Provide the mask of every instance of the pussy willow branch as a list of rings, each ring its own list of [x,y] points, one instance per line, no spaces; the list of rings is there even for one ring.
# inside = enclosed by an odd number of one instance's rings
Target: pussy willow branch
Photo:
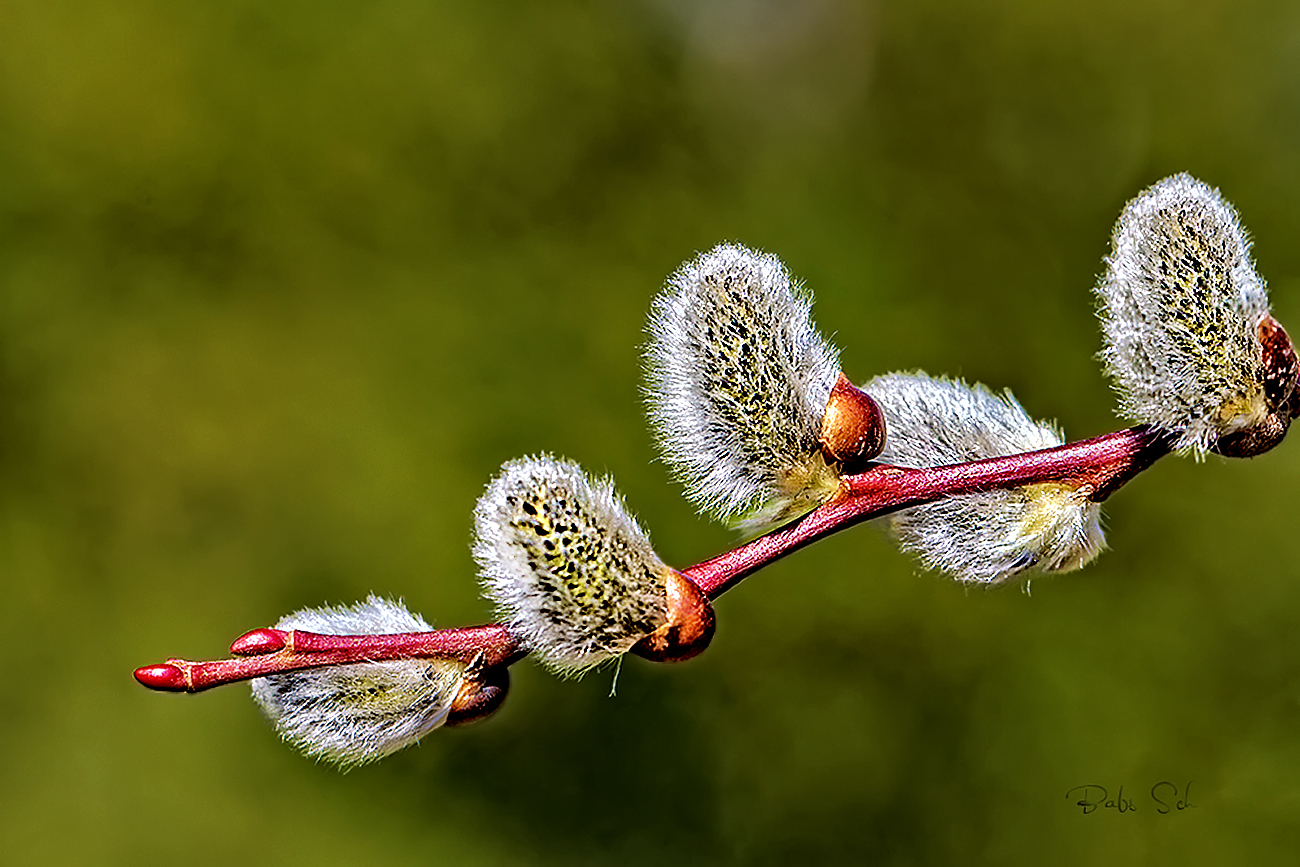
[[[949,496],[1047,483],[1065,483],[1093,502],[1100,502],[1172,449],[1168,438],[1144,425],[1044,450],[941,467],[913,469],[880,464],[842,478],[838,495],[798,521],[681,572],[713,600],[759,569],[823,537],[871,519]],[[511,663],[524,656],[516,640],[502,625],[495,625],[387,635],[323,635],[296,630],[256,629],[233,642],[230,651],[239,658],[203,662],[169,659],[166,663],[137,669],[135,676],[143,685],[156,690],[196,692],[216,686],[272,674],[324,666],[415,657],[454,658],[478,668]]]

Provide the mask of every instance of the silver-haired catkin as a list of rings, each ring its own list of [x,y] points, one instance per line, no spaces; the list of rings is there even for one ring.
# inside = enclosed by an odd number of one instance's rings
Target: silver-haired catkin
[[[578,465],[542,455],[508,462],[477,503],[474,554],[481,570],[486,596],[495,603],[505,624],[545,665],[562,674],[575,675],[625,652],[666,621],[666,579],[671,570],[660,561],[643,530],[628,513],[607,479],[591,483]]]
[[[252,694],[283,738],[311,756],[330,761],[346,768],[376,760],[415,742],[444,723],[462,684],[466,668],[462,662],[443,659],[404,659],[308,669],[253,679]],[[303,609],[283,618],[275,628],[336,635],[432,631],[430,626],[398,603],[372,596],[363,602],[348,606]]]
[[[1262,423],[1270,411],[1265,392],[1263,351],[1258,329],[1269,310],[1265,287],[1250,259],[1250,245],[1234,209],[1216,190],[1184,173],[1161,180],[1127,204],[1115,228],[1106,272],[1097,287],[1105,346],[1100,356],[1119,393],[1122,413],[1173,435],[1175,449],[1201,454],[1227,435]]]
[[[898,512],[892,518],[892,527],[901,544],[918,555],[926,567],[947,572],[964,581],[991,584],[1027,571],[1069,571],[1085,565],[1103,549],[1105,540],[1099,524],[1100,507],[1064,484],[1042,483],[1011,489],[953,496]],[[880,462],[915,468],[941,466],[1053,447],[1064,443],[1060,431],[1032,420],[1008,391],[999,397],[980,385],[969,386],[962,382],[917,373],[892,373],[876,377],[862,388],[878,402],[885,416],[888,434]]]
[[[790,520],[828,500],[837,491],[838,473],[823,457],[818,444],[822,417],[839,370],[836,350],[819,335],[811,320],[809,293],[794,284],[779,258],[726,243],[683,265],[669,280],[665,291],[656,299],[648,327],[651,337],[647,350],[649,414],[663,457],[686,488],[687,496],[705,510],[753,531]]]

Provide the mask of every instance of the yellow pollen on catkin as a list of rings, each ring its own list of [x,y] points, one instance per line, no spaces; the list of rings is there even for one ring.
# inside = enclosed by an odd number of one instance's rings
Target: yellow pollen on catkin
[[[797,519],[829,501],[838,493],[842,481],[838,467],[826,461],[819,450],[784,469],[776,481],[777,493],[761,506],[747,514],[737,525],[748,539]]]
[[[1076,505],[1080,498],[1078,488],[1060,483],[1041,483],[1023,487],[1021,491],[1029,501],[1020,528],[1022,535],[1032,537],[1038,536],[1052,529],[1064,510]]]
[[[1217,418],[1223,430],[1229,432],[1257,424],[1267,416],[1269,410],[1262,388],[1254,388],[1251,394],[1241,396],[1226,402],[1218,408]]]

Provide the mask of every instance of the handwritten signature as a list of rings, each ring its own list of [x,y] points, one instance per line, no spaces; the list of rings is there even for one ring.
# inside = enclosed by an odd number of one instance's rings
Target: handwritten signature
[[[1105,787],[1094,784],[1071,787],[1064,796],[1087,815],[1100,810],[1113,810],[1120,814],[1135,812],[1139,809],[1136,799],[1125,796],[1123,784],[1113,798]],[[1152,786],[1149,795],[1155,806],[1155,812],[1162,815],[1197,807],[1190,799],[1191,780],[1180,790],[1173,782],[1161,781]]]

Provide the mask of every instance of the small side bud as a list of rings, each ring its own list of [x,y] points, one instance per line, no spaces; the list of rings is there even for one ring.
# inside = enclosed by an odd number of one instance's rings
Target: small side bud
[[[608,480],[592,483],[577,465],[542,456],[508,462],[480,499],[475,512],[476,536],[474,555],[480,566],[485,595],[496,604],[501,620],[542,663],[558,673],[573,676],[620,655],[665,623],[666,584],[672,572],[656,555],[645,533],[627,512]]]
[[[648,660],[659,662],[680,662],[691,658],[706,650],[716,630],[716,618],[710,601],[698,586],[680,573],[672,571],[667,580],[667,622],[633,646],[632,652]]]
[[[885,420],[877,403],[870,395],[852,385],[844,374],[841,373],[830,395],[822,418],[820,440],[822,450],[829,459],[849,467],[853,467],[870,461],[878,455],[884,446],[886,433]]]
[[[891,519],[892,528],[903,547],[916,553],[927,567],[944,571],[963,581],[987,584],[1000,583],[1027,571],[1058,572],[1081,568],[1104,548],[1099,506],[1088,499],[1091,492],[1056,483],[1041,483],[1014,489],[953,496],[897,512]],[[894,373],[875,378],[863,388],[876,398],[887,420],[889,436],[879,459],[883,462],[913,468],[944,466],[993,457],[1006,456],[1062,445],[1064,436],[1056,429],[1033,421],[1009,392],[999,396],[978,385],[917,374]]]
[[[305,669],[253,679],[252,696],[275,725],[281,737],[309,755],[348,768],[376,760],[413,743],[446,721],[465,679],[466,665],[458,660],[415,658]],[[374,634],[432,631],[429,625],[397,603],[371,596],[365,602],[350,606],[305,609],[282,619],[275,628],[282,631],[299,630],[329,635]]]
[[[726,243],[681,266],[655,302],[648,326],[651,338],[646,350],[648,411],[663,458],[699,508],[754,533],[792,520],[832,498],[838,490],[839,470],[823,455],[820,438],[824,414],[839,371],[837,352],[812,325],[810,295],[794,283],[779,258]]]
[[[280,651],[285,648],[287,643],[286,634],[279,630],[262,628],[253,630],[241,636],[230,645],[230,652],[235,656],[246,656],[263,655]]]
[[[1101,357],[1120,397],[1120,411],[1173,436],[1175,449],[1199,456],[1208,450],[1234,456],[1256,455],[1278,444],[1291,420],[1290,396],[1294,389],[1294,353],[1284,332],[1269,315],[1265,286],[1250,258],[1250,244],[1234,208],[1211,187],[1183,173],[1160,181],[1127,204],[1115,228],[1106,273],[1097,287],[1104,343]]]
[[[505,665],[494,666],[476,674],[467,676],[456,698],[453,702],[445,723],[448,727],[464,725],[484,719],[499,709],[507,697],[510,681],[509,669]]]
[[[1262,349],[1263,389],[1268,410],[1264,417],[1253,424],[1220,437],[1211,450],[1228,457],[1253,457],[1271,449],[1282,441],[1293,418],[1300,413],[1300,395],[1297,391],[1297,373],[1300,369],[1292,342],[1284,328],[1270,316],[1265,316],[1257,330]]]
[[[1295,402],[1297,386],[1297,377],[1300,372],[1300,364],[1291,339],[1281,324],[1271,316],[1265,316],[1257,330],[1263,351],[1264,389],[1271,406],[1280,409],[1285,403],[1293,416],[1300,412]]]

